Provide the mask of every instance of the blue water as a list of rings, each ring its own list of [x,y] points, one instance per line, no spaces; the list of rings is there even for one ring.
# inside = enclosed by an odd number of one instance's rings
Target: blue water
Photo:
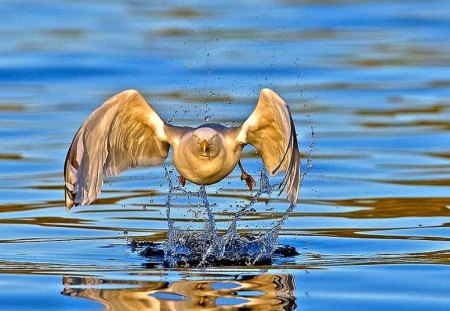
[[[168,1],[156,4],[145,1],[0,1],[0,241],[0,310],[134,310],[217,309],[292,310],[332,309],[337,310],[445,310],[449,309],[450,247],[450,144],[450,3],[446,1],[279,1],[204,3],[200,1]],[[126,88],[138,89],[168,123],[195,126],[208,119],[225,125],[240,124],[252,111],[263,86],[276,90],[291,107],[302,154],[302,169],[306,169],[306,158],[315,133],[311,168],[302,185],[299,203],[284,224],[278,242],[295,246],[300,255],[275,260],[271,265],[252,267],[213,267],[201,269],[181,269],[147,268],[146,259],[130,248],[130,239],[163,243],[167,237],[166,200],[169,189],[162,167],[130,170],[119,177],[107,179],[100,197],[93,206],[76,208],[67,214],[64,205],[62,169],[65,155],[75,132],[86,117],[107,98]],[[227,179],[206,189],[218,230],[226,230],[235,213],[252,198],[236,169]],[[243,217],[237,228],[241,234],[267,232],[282,216],[289,203],[273,194],[256,203],[254,212]],[[202,227],[205,211],[200,207],[183,208],[184,198],[179,195],[171,212],[178,227],[195,230]],[[263,166],[254,149],[245,147],[243,165],[255,178]],[[189,191],[199,191],[197,186],[187,185]]]

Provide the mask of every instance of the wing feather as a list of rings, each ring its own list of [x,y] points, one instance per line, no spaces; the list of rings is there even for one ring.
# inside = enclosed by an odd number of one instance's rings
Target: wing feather
[[[243,144],[251,144],[258,150],[267,169],[272,176],[277,175],[280,171],[286,173],[279,187],[281,193],[285,190],[288,200],[292,203],[296,203],[298,198],[298,193],[300,185],[300,156],[294,123],[288,106],[280,96],[270,89],[262,89],[255,109],[247,120],[238,128],[237,141]]]
[[[165,133],[165,127],[167,127],[151,106],[147,103],[140,93],[134,90],[127,90],[112,97],[104,103],[90,115],[77,132],[68,151],[65,163],[65,204],[68,209],[75,205],[84,205],[92,203],[97,197],[101,190],[104,176],[116,176],[127,168],[139,166],[151,166],[160,164],[167,158],[169,147]]]

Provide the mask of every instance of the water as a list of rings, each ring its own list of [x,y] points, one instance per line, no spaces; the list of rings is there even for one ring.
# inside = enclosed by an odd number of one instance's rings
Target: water
[[[145,1],[5,1],[0,3],[0,153],[0,310],[82,310],[197,309],[312,310],[322,309],[347,310],[447,310],[449,306],[449,187],[450,44],[449,35],[450,7],[447,1],[273,1],[213,4],[191,1],[170,1],[154,6]],[[163,119],[176,125],[196,126],[208,120],[230,126],[240,124],[252,111],[261,87],[270,87],[282,95],[291,107],[302,154],[302,171],[306,172],[312,125],[316,142],[310,157],[312,167],[303,182],[299,202],[278,231],[278,244],[294,246],[299,254],[285,257],[275,253],[271,263],[256,265],[163,268],[161,255],[153,265],[131,246],[130,240],[161,245],[168,240],[167,199],[170,188],[163,167],[128,171],[120,177],[108,179],[96,204],[66,212],[63,202],[63,161],[74,133],[89,113],[112,94],[134,87],[143,93]],[[258,192],[260,185],[251,193],[240,180],[238,168],[228,178],[205,189],[218,238],[224,236],[238,213]],[[235,225],[240,238],[266,235],[280,220],[290,205],[275,193],[263,193]],[[187,208],[185,192],[173,191],[170,217],[178,229],[202,232],[208,217],[201,197],[192,196]],[[256,178],[263,166],[253,148],[244,148],[243,168]],[[185,191],[196,192],[200,189],[188,182]],[[270,184],[278,184],[279,177],[270,179]]]
[[[296,207],[292,203],[283,215],[270,230],[259,236],[242,236],[237,229],[237,223],[245,215],[256,210],[253,207],[261,195],[265,194],[270,195],[273,189],[264,170],[260,171],[260,188],[248,203],[239,207],[224,234],[220,236],[216,227],[213,213],[208,198],[205,186],[201,186],[198,192],[185,191],[181,186],[174,187],[170,174],[166,167],[166,177],[169,183],[169,191],[166,205],[167,211],[168,233],[164,248],[164,264],[169,267],[198,267],[224,265],[252,265],[270,262],[277,245],[278,234],[289,213]],[[184,230],[175,226],[175,222],[171,217],[172,198],[174,191],[180,191],[187,196],[185,201],[189,203],[189,197],[196,196],[202,199],[202,206],[207,211],[203,229],[198,231]]]

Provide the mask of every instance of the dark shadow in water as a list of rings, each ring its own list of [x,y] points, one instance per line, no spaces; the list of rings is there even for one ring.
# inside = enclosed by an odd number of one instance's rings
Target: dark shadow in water
[[[62,281],[64,286],[62,294],[68,296],[86,298],[103,304],[106,310],[221,310],[279,310],[293,310],[296,306],[294,276],[287,274],[238,275],[215,279],[201,280],[181,280],[172,282],[162,281],[146,281],[103,279],[92,277],[63,277]]]
[[[146,241],[140,241],[137,239],[132,239],[130,246],[132,251],[147,259],[147,263],[143,265],[148,268],[161,268],[163,267],[168,268],[171,266],[165,260],[165,249],[163,243],[157,243]],[[288,245],[281,245],[279,243],[273,252],[270,257],[261,259],[253,263],[252,266],[260,265],[283,264],[284,261],[292,259],[299,254],[295,247]],[[247,256],[241,252],[241,258],[237,260],[231,260],[226,258],[214,259],[208,262],[208,266],[246,266],[249,264],[246,260]],[[196,257],[186,262],[181,261],[176,264],[177,267],[195,267],[200,266],[201,257]],[[249,241],[256,240],[256,237],[247,236],[241,237]]]

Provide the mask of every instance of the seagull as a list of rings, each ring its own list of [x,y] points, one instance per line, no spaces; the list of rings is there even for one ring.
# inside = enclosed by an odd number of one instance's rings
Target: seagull
[[[137,90],[126,90],[108,99],[87,118],[76,133],[68,151],[64,166],[65,188],[65,206],[69,211],[73,206],[87,205],[95,201],[101,190],[104,177],[119,175],[124,169],[140,166],[152,166],[161,165],[168,157],[169,149],[173,148],[172,158],[174,166],[180,174],[179,181],[181,185],[185,185],[186,180],[198,185],[209,185],[217,183],[229,175],[238,164],[241,171],[241,180],[245,181],[251,191],[256,184],[252,176],[245,172],[240,160],[244,145],[251,144],[259,152],[265,167],[272,176],[285,171],[285,175],[279,186],[279,196],[284,190],[288,199],[293,205],[297,202],[300,180],[300,157],[295,129],[289,107],[279,95],[268,88],[263,88],[255,108],[246,121],[240,127],[227,127],[213,123],[204,124],[196,128],[175,126],[165,123]]]

